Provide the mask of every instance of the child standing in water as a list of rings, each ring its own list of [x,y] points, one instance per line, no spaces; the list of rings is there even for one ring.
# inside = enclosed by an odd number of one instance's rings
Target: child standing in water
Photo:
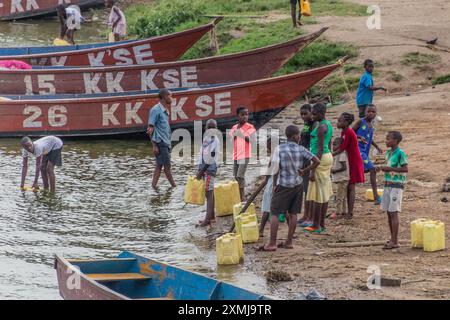
[[[356,189],[355,187],[357,183],[364,183],[364,166],[358,146],[358,141],[355,131],[349,126],[354,122],[355,116],[344,111],[338,119],[337,128],[341,129],[341,137],[343,140],[338,151],[334,152],[332,156],[336,156],[346,151],[348,157],[350,172],[350,178],[348,188],[347,200],[348,208],[347,218],[351,219],[353,216]]]
[[[214,203],[214,183],[217,172],[217,161],[219,153],[219,141],[215,135],[214,130],[217,130],[217,122],[213,119],[209,119],[206,123],[205,127],[206,129],[205,135],[200,150],[198,171],[196,177],[198,180],[203,179],[205,182],[206,208],[206,214],[205,219],[199,222],[199,226],[203,227],[210,225],[215,218]]]
[[[389,225],[391,236],[390,240],[385,244],[384,249],[393,249],[399,247],[398,237],[399,225],[399,218],[398,214],[401,210],[403,192],[406,181],[406,175],[408,171],[408,164],[407,157],[404,151],[398,147],[402,140],[402,136],[400,132],[396,131],[390,131],[386,137],[386,145],[389,149],[386,153],[386,166],[381,166],[377,167],[377,171],[385,172],[385,186],[382,198],[381,206],[382,210],[387,212]]]
[[[378,194],[377,189],[377,175],[376,170],[374,165],[370,159],[370,150],[372,145],[377,149],[380,154],[382,153],[381,148],[373,141],[374,129],[373,122],[377,114],[377,110],[375,105],[371,104],[367,107],[365,117],[357,121],[353,128],[359,140],[358,144],[361,156],[363,161],[364,167],[364,173],[370,173],[370,180],[373,192],[374,199],[374,203],[378,206],[381,202],[381,198]]]

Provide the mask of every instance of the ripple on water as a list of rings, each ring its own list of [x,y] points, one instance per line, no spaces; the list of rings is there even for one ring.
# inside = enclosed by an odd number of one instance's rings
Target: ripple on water
[[[187,173],[194,170],[194,164],[185,163],[174,165],[173,169],[178,188],[171,189],[163,177],[159,191],[150,190],[150,182],[153,162],[148,142],[118,140],[66,142],[63,151],[63,169],[57,169],[57,195],[19,191],[21,164],[18,140],[6,139],[0,141],[0,166],[1,170],[0,197],[0,289],[0,298],[15,299],[59,299],[56,276],[53,266],[53,254],[62,254],[67,257],[94,258],[112,257],[124,249],[229,281],[265,294],[265,282],[254,276],[244,265],[217,268],[213,243],[204,239],[205,230],[193,228],[194,223],[205,214],[202,208],[183,204],[183,187]],[[223,166],[220,173],[222,177],[231,176],[232,167]],[[28,178],[29,184],[34,173],[34,160],[31,160]]]

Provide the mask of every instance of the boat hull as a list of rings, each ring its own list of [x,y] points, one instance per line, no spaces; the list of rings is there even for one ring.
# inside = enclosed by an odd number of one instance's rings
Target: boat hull
[[[60,293],[63,298],[69,300],[204,300],[266,300],[271,299],[263,295],[189,271],[153,260],[128,252],[123,252],[115,258],[104,260],[67,260],[59,256],[55,256],[55,265]]]
[[[65,99],[0,101],[0,136],[7,137],[16,137],[25,135],[42,136],[50,134],[62,136],[83,136],[119,134],[145,132],[149,111],[158,101],[157,93],[140,95],[113,96]],[[247,107],[257,126],[261,126],[271,118],[267,115],[284,108],[301,96],[312,86],[325,77],[340,65],[336,64],[328,66],[283,76],[222,86],[218,86],[202,89],[181,90],[173,92],[173,102],[169,111],[171,128],[175,129],[180,128],[193,129],[196,121],[205,121],[210,118],[214,118],[223,125],[232,123],[237,120],[236,111],[241,106]]]
[[[0,20],[4,21],[21,19],[49,15],[56,15],[56,7],[62,2],[59,0],[24,0],[18,1],[9,0],[5,1],[2,1],[2,5],[0,8]],[[104,0],[65,0],[64,3],[68,5],[76,5],[83,9],[99,6],[104,4]]]
[[[264,78],[268,77],[281,67],[295,54],[321,35],[327,29],[325,28],[318,32],[283,43],[245,52],[195,60],[163,63],[145,66],[123,66],[100,68],[76,68],[17,70],[0,71],[0,94],[35,95],[110,93],[119,92],[155,90],[161,88],[192,88],[204,85],[233,83]]]
[[[121,42],[117,44],[105,45],[85,49],[66,51],[46,52],[33,54],[3,55],[0,58],[3,60],[21,60],[33,66],[80,66],[99,67],[111,65],[144,65],[177,60],[181,56],[194,44],[208,32],[212,30],[222,18],[217,18],[208,24],[191,29],[167,35],[139,40]]]

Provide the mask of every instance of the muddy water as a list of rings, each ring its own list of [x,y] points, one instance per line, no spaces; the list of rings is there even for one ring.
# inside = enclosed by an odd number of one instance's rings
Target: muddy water
[[[59,36],[60,26],[57,17],[46,17],[41,19],[26,20],[22,20],[11,22],[0,22],[0,47],[35,46],[43,46],[52,45],[54,39]],[[75,39],[76,43],[91,43],[104,41],[106,38],[105,24],[103,22],[107,11],[99,10],[93,10],[82,13],[89,21],[83,24],[80,30],[75,33]]]
[[[173,162],[173,169],[178,188],[171,189],[163,177],[159,191],[153,191],[149,186],[154,163],[148,141],[107,140],[103,141],[68,141],[65,145],[63,155],[64,167],[57,171],[57,195],[19,191],[21,163],[18,140],[10,139],[0,139],[0,299],[59,299],[56,276],[53,266],[53,254],[61,254],[68,257],[91,258],[111,257],[123,250],[128,250],[212,276],[264,294],[268,292],[264,280],[256,277],[251,271],[251,261],[246,261],[243,265],[217,268],[214,243],[204,238],[206,230],[194,228],[194,223],[204,216],[203,208],[184,205],[182,201],[183,189],[187,173],[194,171],[194,164],[183,161]],[[50,45],[59,32],[59,24],[55,17],[47,19],[0,23],[0,46],[29,46]],[[74,37],[78,43],[103,42],[105,26],[101,23],[106,11],[98,10],[83,15],[94,21],[84,24]],[[219,181],[229,179],[232,175],[232,168],[225,166],[220,169]],[[34,169],[32,160],[28,180],[30,184]]]

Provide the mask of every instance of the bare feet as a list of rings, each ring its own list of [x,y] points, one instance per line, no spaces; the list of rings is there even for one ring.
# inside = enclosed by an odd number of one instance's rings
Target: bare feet
[[[276,246],[279,248],[289,249],[293,249],[293,247],[292,243],[282,242],[281,242]]]

